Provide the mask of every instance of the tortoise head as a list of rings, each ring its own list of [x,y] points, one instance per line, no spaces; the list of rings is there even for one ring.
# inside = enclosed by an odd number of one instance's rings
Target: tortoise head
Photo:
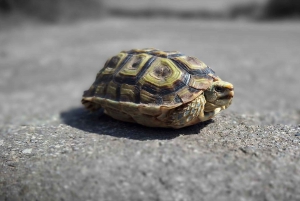
[[[234,95],[233,85],[231,83],[223,81],[219,78],[214,76],[214,80],[212,84],[209,88],[204,91],[204,97],[205,95],[206,102],[204,110],[205,112],[209,112],[213,111],[218,108],[222,110],[228,108],[232,101],[232,99]]]

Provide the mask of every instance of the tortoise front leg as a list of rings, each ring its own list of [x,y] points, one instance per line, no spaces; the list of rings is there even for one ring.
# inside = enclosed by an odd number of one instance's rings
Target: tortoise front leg
[[[201,114],[199,114],[199,118],[201,122],[204,121],[206,121],[212,118],[218,113],[221,111],[221,108],[217,108],[213,111],[209,112],[204,112]]]
[[[204,111],[204,107],[206,102],[205,97],[201,95],[189,103],[188,103],[181,106],[170,111],[168,115],[166,120],[170,127],[176,128],[180,128],[198,123],[202,121],[205,121],[209,119],[209,115],[206,115]]]

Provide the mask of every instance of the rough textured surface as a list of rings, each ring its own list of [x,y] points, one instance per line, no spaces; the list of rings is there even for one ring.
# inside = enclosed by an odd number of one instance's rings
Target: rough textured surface
[[[87,22],[64,26],[60,25],[46,26],[32,24],[0,31],[0,114],[0,200],[257,200],[299,200],[300,164],[299,141],[300,143],[299,98],[299,39],[300,29],[298,24],[285,22],[256,24],[248,22],[185,21],[135,20],[106,19],[102,21]],[[106,58],[124,49],[153,46],[162,49],[179,50],[189,55],[196,56],[203,60],[221,76],[235,85],[236,96],[230,109],[208,122],[177,130],[148,128],[137,125],[116,121],[100,113],[92,114],[85,111],[79,103],[83,90],[89,86]]]

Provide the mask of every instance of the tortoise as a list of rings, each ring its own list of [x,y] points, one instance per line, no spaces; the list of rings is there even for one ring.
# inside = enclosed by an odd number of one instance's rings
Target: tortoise
[[[151,127],[159,127],[180,128],[191,125],[211,119],[222,110],[228,108],[231,103],[234,94],[233,85],[220,79],[213,70],[197,58],[185,55],[177,51],[162,51],[158,49],[150,48],[143,49],[134,49],[127,51],[123,51],[107,60],[104,66],[98,73],[94,82],[88,90],[84,91],[81,102],[89,111],[95,111],[102,108],[106,114],[115,119],[127,122],[132,122]]]

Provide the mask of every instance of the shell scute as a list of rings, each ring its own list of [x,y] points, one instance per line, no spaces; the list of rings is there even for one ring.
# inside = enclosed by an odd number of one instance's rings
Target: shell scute
[[[143,74],[143,69],[145,69],[148,67],[144,67],[151,64],[149,60],[151,57],[150,55],[144,54],[140,54],[138,55],[132,55],[130,59],[122,67],[115,75],[114,78],[115,81],[119,83],[125,83],[133,85],[136,84],[138,78],[140,74]]]
[[[119,90],[121,89],[117,89],[121,86],[119,85],[115,82],[114,81],[110,81],[107,85],[106,93],[104,97],[107,99],[114,100],[118,100],[118,98],[119,100],[118,95],[121,94],[116,92]],[[102,95],[101,93],[100,95]]]
[[[179,91],[177,92],[179,93],[177,93],[182,103],[186,103],[189,102],[194,99],[202,93],[202,91],[201,90],[197,90],[193,88],[186,86],[188,87],[185,87]]]
[[[135,102],[137,98],[135,97],[139,94],[139,90],[136,87],[135,85],[123,84],[121,84],[120,91],[120,101],[127,102]]]
[[[191,76],[189,80],[189,81],[188,85],[193,88],[203,90],[207,89],[211,84],[212,78],[209,76]]]
[[[160,105],[164,102],[163,101],[162,97],[156,94],[151,93],[151,91],[155,91],[155,89],[146,88],[146,84],[140,91],[140,103],[149,104],[156,104]],[[147,86],[150,87],[152,86]]]

